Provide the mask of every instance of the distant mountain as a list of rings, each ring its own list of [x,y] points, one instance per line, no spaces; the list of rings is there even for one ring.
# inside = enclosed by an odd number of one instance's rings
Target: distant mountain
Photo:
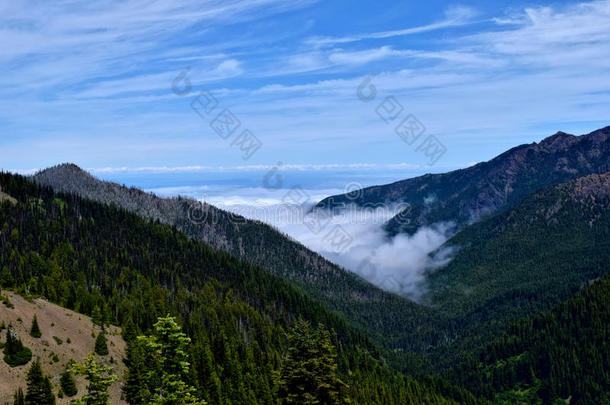
[[[451,339],[429,350],[427,360],[442,376],[467,359],[467,363],[451,375],[452,382],[488,397],[503,391],[522,392],[528,382],[534,398],[545,391],[551,397],[571,390],[580,397],[599,392],[608,381],[605,373],[593,369],[584,374],[577,370],[579,359],[597,367],[610,363],[609,352],[602,348],[600,354],[593,358],[594,344],[609,333],[591,311],[596,311],[595,305],[575,307],[587,328],[580,340],[577,328],[563,329],[545,319],[546,326],[538,323],[537,317],[554,306],[569,299],[598,278],[610,276],[610,173],[586,176],[540,190],[520,202],[460,231],[441,248],[454,250],[453,258],[449,264],[428,274],[422,303],[438,310],[446,321],[446,327],[453,331]],[[587,385],[567,386],[564,382],[576,380],[587,374]],[[523,399],[519,402],[507,392],[508,399],[501,403],[539,403]],[[502,336],[501,347],[488,347],[490,341]],[[543,385],[538,387],[529,370],[530,364]],[[529,341],[527,330],[533,328],[538,337]],[[595,404],[601,402],[573,400],[579,404]],[[514,332],[513,322],[519,322],[518,329],[524,332]],[[511,334],[519,336],[522,346],[516,346],[517,340]],[[543,404],[555,403],[546,396]],[[544,333],[547,328],[552,329],[552,336]],[[588,341],[590,347],[578,347]],[[529,344],[535,353],[527,353]],[[565,314],[560,322],[567,322]]]
[[[442,174],[430,174],[385,185],[365,188],[358,193],[346,194],[329,197],[316,204],[318,208],[328,208],[351,203],[363,206],[384,203],[407,203],[411,206],[387,223],[387,229],[392,235],[401,232],[413,233],[420,227],[438,222],[453,221],[462,226],[484,217],[504,207],[513,205],[532,193],[544,187],[564,182],[585,175],[610,171],[610,126],[585,135],[576,136],[561,132],[549,137],[538,143],[527,144],[515,147],[487,162],[480,163],[471,167]]]
[[[100,181],[73,164],[64,164],[41,171],[32,177],[35,182],[52,187],[56,191],[74,194],[106,204],[113,204],[145,218],[174,226],[196,240],[204,241],[215,249],[225,251],[248,262],[261,267],[297,284],[332,310],[340,311],[353,326],[375,338],[379,342],[393,346],[398,342],[411,349],[422,349],[444,338],[435,326],[440,319],[434,312],[396,295],[381,290],[353,274],[328,261],[270,226],[261,222],[249,220],[207,204],[201,205],[194,200],[185,198],[161,198],[134,188],[127,188],[115,183]]]
[[[323,325],[336,352],[328,345],[324,346],[332,352],[322,366],[311,362],[313,373],[320,369],[332,369],[347,385],[342,388],[354,404],[485,404],[467,392],[438,379],[413,379],[391,369],[368,337],[350,327],[342,315],[330,311],[292,283],[191,238],[171,226],[149,221],[115,206],[101,204],[70,194],[56,194],[50,188],[37,185],[18,175],[0,173],[0,186],[17,200],[17,204],[0,203],[0,287],[33,297],[40,296],[68,308],[121,327],[128,346],[126,363],[135,374],[123,384],[138,388],[146,377],[137,373],[139,361],[133,343],[138,335],[149,331],[159,316],[170,314],[176,317],[190,338],[189,380],[197,389],[197,395],[214,404],[277,404],[282,365],[289,364],[287,333],[299,318],[319,327]],[[47,324],[55,316],[71,315],[59,310],[49,318],[42,318],[43,338],[55,329],[58,337],[64,337],[66,331],[58,329],[66,323]],[[0,312],[4,320],[30,321],[32,316],[21,312],[22,306]],[[52,357],[52,346],[45,349],[43,366],[46,370]],[[1,380],[0,395],[12,392],[15,387],[6,388]],[[302,343],[308,352],[315,348],[307,337]],[[76,332],[89,335],[90,328],[84,325]]]
[[[610,272],[610,172],[599,175],[590,175],[544,189],[526,198],[516,206],[464,229],[447,242],[443,248],[454,248],[456,255],[448,265],[429,274],[424,302],[472,329],[486,322],[501,322],[541,312],[570,297],[588,282]]]

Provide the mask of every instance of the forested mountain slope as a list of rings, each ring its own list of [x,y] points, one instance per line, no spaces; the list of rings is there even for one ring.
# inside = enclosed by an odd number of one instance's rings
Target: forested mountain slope
[[[610,171],[610,127],[606,127],[586,135],[576,136],[560,132],[537,143],[527,144],[515,147],[489,161],[471,167],[442,174],[430,174],[385,185],[364,188],[356,195],[341,195],[329,197],[318,203],[318,208],[327,208],[341,204],[356,204],[364,207],[384,203],[407,203],[411,206],[388,222],[387,229],[392,234],[403,232],[413,233],[420,227],[438,222],[453,221],[462,226],[493,213],[502,208],[513,205],[532,193],[547,186],[565,182],[581,176]]]
[[[516,207],[467,228],[448,241],[444,247],[454,247],[458,252],[447,266],[429,274],[426,301],[452,317],[459,316],[481,321],[516,316],[546,309],[557,302],[567,299],[585,283],[610,271],[610,172],[599,175],[591,175],[542,190],[525,199]]]
[[[273,228],[261,222],[248,220],[206,204],[201,207],[205,212],[196,213],[198,221],[191,221],[192,207],[199,204],[193,200],[182,198],[164,199],[134,188],[126,188],[114,183],[102,182],[74,165],[64,164],[40,172],[32,177],[35,182],[49,186],[59,192],[67,192],[107,204],[112,204],[149,219],[172,225],[194,239],[204,241],[215,249],[225,251],[239,258],[269,270],[275,274],[296,283],[314,298],[318,299],[330,309],[342,312],[350,324],[385,345],[393,347],[397,344],[408,349],[421,350],[442,340],[445,336],[437,326],[440,320],[438,314],[394,294],[385,292],[334,264]]]
[[[447,242],[445,246],[455,248],[455,258],[446,266],[428,275],[427,290],[424,301],[445,315],[453,338],[429,351],[428,362],[441,373],[486,345],[489,340],[506,330],[510,324],[522,318],[535,316],[568,299],[591,281],[610,272],[610,173],[599,175],[591,175],[544,189],[527,198],[515,207],[468,227]]]
[[[538,191],[515,206],[462,230],[443,246],[455,248],[455,257],[447,266],[428,275],[426,303],[435,307],[445,316],[446,341],[430,349],[423,358],[430,368],[458,385],[503,404],[565,403],[558,399],[571,399],[571,404],[609,404],[610,381],[607,370],[610,359],[608,319],[610,292],[610,173],[583,177]]]
[[[93,314],[98,307],[101,319],[122,327],[125,339],[129,342],[140,332],[148,331],[159,316],[170,314],[177,316],[185,331],[192,339],[192,382],[202,397],[214,404],[277,404],[277,373],[284,359],[286,344],[285,331],[300,317],[334,331],[332,342],[337,348],[338,375],[349,385],[348,394],[354,404],[478,403],[469,393],[438,381],[417,381],[403,376],[384,365],[375,347],[366,336],[352,329],[342,317],[330,312],[299,288],[259,268],[241,261],[223,252],[218,252],[166,225],[146,221],[119,208],[88,201],[72,195],[54,194],[51,189],[38,186],[19,176],[0,173],[0,184],[5,192],[17,200],[17,204],[6,201],[0,205],[0,255],[2,287],[43,296],[52,301],[85,314]]]
[[[454,368],[450,374],[456,383],[492,398],[503,404],[531,404],[541,400],[546,404],[563,404],[568,402],[572,405],[589,405],[610,404],[610,276],[604,276],[587,287],[570,299],[538,317],[525,318],[514,324],[507,333],[495,338],[473,357]]]

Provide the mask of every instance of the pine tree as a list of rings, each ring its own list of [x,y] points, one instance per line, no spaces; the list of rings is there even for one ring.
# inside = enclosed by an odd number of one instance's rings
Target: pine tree
[[[14,367],[26,364],[31,360],[32,354],[30,349],[24,346],[10,323],[6,331],[6,342],[4,348],[4,361],[12,367]]]
[[[140,347],[132,352],[131,364],[129,364],[128,382],[130,386],[126,389],[132,399],[140,400],[148,404],[187,405],[185,404],[206,405],[205,401],[197,399],[195,395],[195,388],[187,384],[190,370],[189,352],[190,339],[183,333],[173,317],[158,318],[158,322],[154,326],[154,336],[139,336],[136,343]],[[148,392],[150,397],[146,400],[140,397]],[[136,386],[143,383],[147,388]],[[142,371],[135,369],[142,366]],[[135,359],[139,354],[140,360]],[[146,357],[146,361],[142,361]]]
[[[25,400],[25,396],[23,391],[21,387],[19,387],[18,390],[15,391],[14,396],[14,405],[24,405],[26,404]]]
[[[34,315],[30,332],[30,336],[36,338],[40,338],[42,335],[41,331],[38,324],[37,317],[38,316]]]
[[[97,364],[93,354],[90,354],[83,364],[76,364],[72,367],[71,372],[83,375],[88,382],[87,390],[87,394],[80,399],[71,402],[72,405],[104,405],[108,404],[108,396],[109,398],[108,388],[119,378],[115,375],[111,374],[112,368]]]
[[[347,387],[336,375],[336,356],[330,340],[330,334],[321,325],[316,332],[307,321],[300,319],[296,323],[288,335],[289,343],[289,348],[280,372],[280,396],[286,404],[299,404],[303,405],[324,404],[344,404],[350,402],[343,393]]]
[[[153,354],[145,351],[142,344],[136,340],[127,342],[126,357],[125,363],[128,367],[125,378],[125,383],[123,390],[127,402],[131,404],[147,404],[152,395],[150,391],[150,387],[157,384],[153,384],[148,379],[156,375],[150,372],[150,366],[156,362]]]
[[[71,397],[77,394],[78,390],[74,379],[70,370],[71,366],[68,366],[62,374],[60,380],[61,389],[66,396]]]
[[[103,324],[103,316],[99,306],[95,305],[92,310],[91,319],[92,317],[92,322],[96,325],[102,326]]]
[[[27,385],[27,392],[25,398],[25,403],[29,405],[55,405],[55,397],[52,391],[51,383],[48,377],[44,375],[39,361],[37,359],[32,365],[26,377]]]
[[[349,402],[344,395],[348,387],[345,383],[338,378],[336,374],[337,366],[335,349],[331,342],[331,334],[321,325],[318,326],[317,344],[320,356],[316,371],[318,378],[318,393],[321,404],[344,404]]]
[[[105,336],[105,332],[101,331],[98,335],[96,339],[95,346],[95,353],[102,356],[108,355],[109,353]]]

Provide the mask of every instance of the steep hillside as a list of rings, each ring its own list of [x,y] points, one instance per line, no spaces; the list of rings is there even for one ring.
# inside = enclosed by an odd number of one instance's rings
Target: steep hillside
[[[174,226],[196,240],[203,241],[215,249],[225,251],[297,284],[313,297],[321,301],[330,309],[340,311],[352,326],[392,348],[400,347],[415,350],[422,350],[445,338],[436,326],[440,320],[437,314],[396,295],[385,292],[347,271],[330,262],[266,224],[242,218],[207,204],[202,207],[205,213],[197,212],[197,221],[191,221],[192,208],[198,206],[195,201],[183,198],[164,199],[133,188],[126,188],[114,183],[102,182],[74,165],[65,164],[42,171],[32,177],[39,184],[47,185],[59,192],[68,192],[102,203],[115,205],[146,218]]]
[[[511,326],[508,332],[495,338],[473,357],[463,362],[452,370],[451,375],[457,383],[505,404],[545,402],[545,404],[566,403],[573,405],[594,405],[610,403],[610,277],[605,276],[585,288],[570,299],[542,315],[523,319]]]
[[[11,307],[0,304],[0,323],[11,324],[26,347],[32,351],[33,359],[40,358],[44,372],[51,376],[55,394],[60,390],[59,379],[67,364],[71,359],[80,363],[94,350],[95,338],[101,329],[94,325],[89,317],[59,306],[40,298],[29,301],[12,292],[5,290],[0,293],[10,301]],[[12,368],[0,358],[0,403],[12,402],[14,392],[19,386],[26,392],[25,376],[31,365],[31,360],[28,364]],[[116,327],[106,327],[106,335],[109,352],[108,356],[97,356],[98,360],[104,364],[113,367],[115,374],[122,376],[126,370],[122,360],[125,354],[125,343],[121,337],[121,330]],[[112,404],[126,403],[121,400],[121,381],[112,384],[110,400]],[[85,380],[77,377],[78,394],[71,398],[58,399],[57,404],[68,404],[71,399],[79,398],[86,390]],[[43,334],[40,338],[33,338],[29,334],[34,314]],[[6,342],[6,330],[3,329],[1,342]]]
[[[473,320],[488,320],[522,315],[534,312],[566,299],[585,283],[610,271],[610,172],[600,175],[591,175],[542,190],[527,198],[514,208],[467,228],[446,243],[446,247],[453,247],[458,251],[454,258],[447,266],[428,275],[428,292],[425,300],[431,305],[452,316],[468,317]]]
[[[442,174],[431,174],[386,185],[365,188],[356,195],[341,195],[325,198],[316,207],[323,208],[353,203],[363,206],[385,203],[407,203],[411,206],[388,222],[387,229],[392,234],[403,232],[414,233],[419,227],[437,222],[453,221],[460,225],[465,225],[518,202],[530,194],[547,186],[564,182],[585,175],[610,171],[610,126],[585,135],[575,136],[560,132],[537,143],[518,146],[489,161],[464,169]]]
[[[549,321],[536,333],[540,341],[527,340],[529,328],[522,333],[509,328],[513,322],[524,319],[524,325],[539,330],[538,315],[577,294],[593,280],[610,273],[610,172],[600,175],[590,175],[544,189],[525,199],[517,205],[464,229],[443,246],[454,250],[454,258],[447,266],[429,274],[423,302],[436,308],[445,316],[449,339],[429,350],[425,359],[440,375],[449,375],[453,382],[490,398],[506,390],[503,404],[534,403],[538,392],[545,398],[561,394],[564,399],[569,394],[584,398],[604,392],[607,375],[597,371],[600,366],[609,362],[607,350],[602,347],[597,355],[593,353],[606,332],[598,316],[596,304],[578,308],[581,313],[574,317],[576,324],[564,329]],[[536,351],[534,358],[521,358],[519,350],[528,350],[524,345],[532,345]],[[590,373],[575,371],[584,364],[594,364],[598,367]],[[582,332],[578,331],[578,318],[590,323]],[[508,333],[497,346],[489,346],[489,342]],[[572,382],[585,374],[589,380],[577,384]],[[522,346],[512,346],[517,343],[514,333],[523,341]],[[569,322],[570,314],[562,316],[562,322]],[[552,329],[555,337],[545,334],[548,328]],[[587,329],[590,339],[580,336]],[[592,404],[601,402],[586,401],[578,403]],[[536,378],[531,378],[530,365]],[[549,366],[554,370],[550,376]]]
[[[479,403],[471,394],[442,382],[414,380],[390,369],[367,337],[351,328],[342,316],[330,311],[291,283],[222,252],[214,251],[204,243],[192,240],[174,228],[142,219],[121,209],[85,200],[73,195],[54,194],[51,189],[38,186],[19,176],[0,174],[0,185],[19,201],[16,205],[0,203],[0,222],[4,223],[0,236],[0,260],[3,264],[2,286],[41,295],[64,306],[91,315],[97,307],[105,321],[121,326],[128,344],[140,333],[149,331],[158,317],[170,314],[176,317],[192,341],[192,364],[190,372],[199,395],[213,404],[275,404],[278,387],[277,375],[287,349],[286,331],[299,317],[333,331],[332,342],[337,349],[338,374],[349,385],[348,392],[353,404]]]

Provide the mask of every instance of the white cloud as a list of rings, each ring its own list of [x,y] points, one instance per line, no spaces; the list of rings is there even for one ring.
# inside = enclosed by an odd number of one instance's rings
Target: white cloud
[[[328,217],[324,214],[318,217],[308,211],[311,205],[300,206],[283,203],[282,198],[287,191],[283,190],[276,198],[263,201],[233,196],[226,196],[221,199],[205,199],[208,202],[246,217],[267,222],[330,260],[342,266],[383,289],[415,299],[419,298],[425,291],[426,273],[446,264],[450,260],[452,251],[447,249],[441,249],[437,254],[430,254],[442,246],[454,232],[454,224],[444,223],[422,228],[412,236],[402,234],[389,238],[383,228],[384,223],[395,215],[401,208],[394,206],[381,206],[376,208],[365,209],[349,206],[343,211],[333,213]],[[307,190],[316,197],[308,203],[312,204],[320,198],[320,194],[332,190]],[[346,240],[345,246],[339,244],[335,238],[340,233]]]
[[[341,50],[335,51],[329,55],[330,61],[336,64],[362,64],[381,59],[384,59],[391,56],[399,56],[403,55],[398,51],[394,51],[390,46],[384,46],[380,48],[350,52],[346,52]]]
[[[462,26],[472,22],[472,18],[476,15],[476,11],[472,8],[460,6],[461,7],[451,7],[446,10],[444,19],[438,22],[421,26],[403,29],[362,34],[353,35],[353,36],[340,37],[312,38],[306,41],[306,43],[315,46],[324,46],[356,42],[368,39],[384,39],[398,36],[402,36],[415,34],[452,27]]]
[[[610,50],[610,1],[596,1],[568,6],[562,9],[555,9],[550,7],[528,8],[521,14],[513,17],[510,22],[513,26],[501,31],[480,34],[471,38],[503,56],[511,56],[522,62],[545,66],[581,65],[588,66],[597,65],[610,66],[610,62],[601,56],[609,54]],[[507,22],[499,19],[498,24],[502,25]]]

